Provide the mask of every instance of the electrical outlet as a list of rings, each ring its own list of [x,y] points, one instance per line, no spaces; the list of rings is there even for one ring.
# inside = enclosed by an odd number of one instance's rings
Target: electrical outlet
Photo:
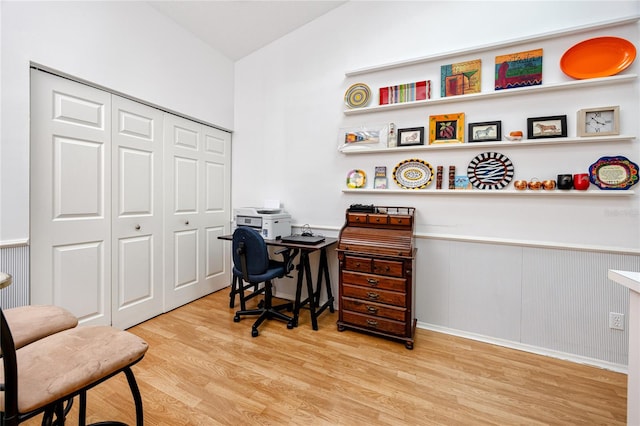
[[[622,330],[624,330],[624,314],[611,312],[609,314],[609,327],[613,329]]]

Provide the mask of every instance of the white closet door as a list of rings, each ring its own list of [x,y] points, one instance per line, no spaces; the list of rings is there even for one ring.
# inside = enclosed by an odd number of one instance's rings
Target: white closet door
[[[113,95],[112,100],[112,174],[113,178],[112,223],[112,325],[122,329],[138,324],[163,312],[163,194],[162,189],[163,111]]]
[[[66,308],[78,316],[83,324],[111,324],[111,170],[111,109],[109,93],[42,72],[31,70],[31,108],[30,255],[31,304],[55,304]]]
[[[227,252],[225,245],[217,237],[229,232],[230,214],[229,168],[230,164],[230,134],[169,114],[165,114],[164,126],[165,130],[165,243],[166,256],[165,283],[165,310],[173,309],[228,285]]]

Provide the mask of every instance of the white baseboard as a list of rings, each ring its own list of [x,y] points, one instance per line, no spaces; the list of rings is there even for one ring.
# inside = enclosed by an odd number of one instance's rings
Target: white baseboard
[[[611,363],[595,359],[534,346],[468,332],[448,328],[436,325],[420,322],[415,326],[419,328],[434,331],[500,346],[554,358],[596,367],[611,371],[628,374],[628,366],[624,365]]]

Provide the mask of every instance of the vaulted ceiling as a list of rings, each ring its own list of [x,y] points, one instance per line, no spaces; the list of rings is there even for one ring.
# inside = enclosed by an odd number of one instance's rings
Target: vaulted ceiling
[[[148,1],[151,6],[232,60],[236,61],[321,16],[347,1],[339,1],[296,0],[292,1],[257,1],[225,0],[185,1],[171,0],[169,1]]]

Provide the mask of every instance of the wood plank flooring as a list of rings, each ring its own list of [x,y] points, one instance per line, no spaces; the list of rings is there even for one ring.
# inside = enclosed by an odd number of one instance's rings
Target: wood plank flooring
[[[233,323],[233,309],[228,308],[228,290],[223,290],[129,329],[151,344],[147,356],[133,368],[143,396],[146,425],[426,425],[624,425],[626,420],[626,375],[425,330],[417,330],[415,349],[407,350],[403,344],[350,331],[338,332],[336,328],[337,313],[324,312],[319,321],[320,331],[312,331],[308,311],[302,311],[299,327],[289,331],[283,322],[269,321],[261,326],[259,337],[251,338],[252,318]],[[113,378],[90,391],[88,401],[89,421],[118,420],[134,425],[134,410],[126,380],[124,376]],[[77,404],[69,416],[69,424],[76,423]],[[34,418],[26,424],[39,424]]]

